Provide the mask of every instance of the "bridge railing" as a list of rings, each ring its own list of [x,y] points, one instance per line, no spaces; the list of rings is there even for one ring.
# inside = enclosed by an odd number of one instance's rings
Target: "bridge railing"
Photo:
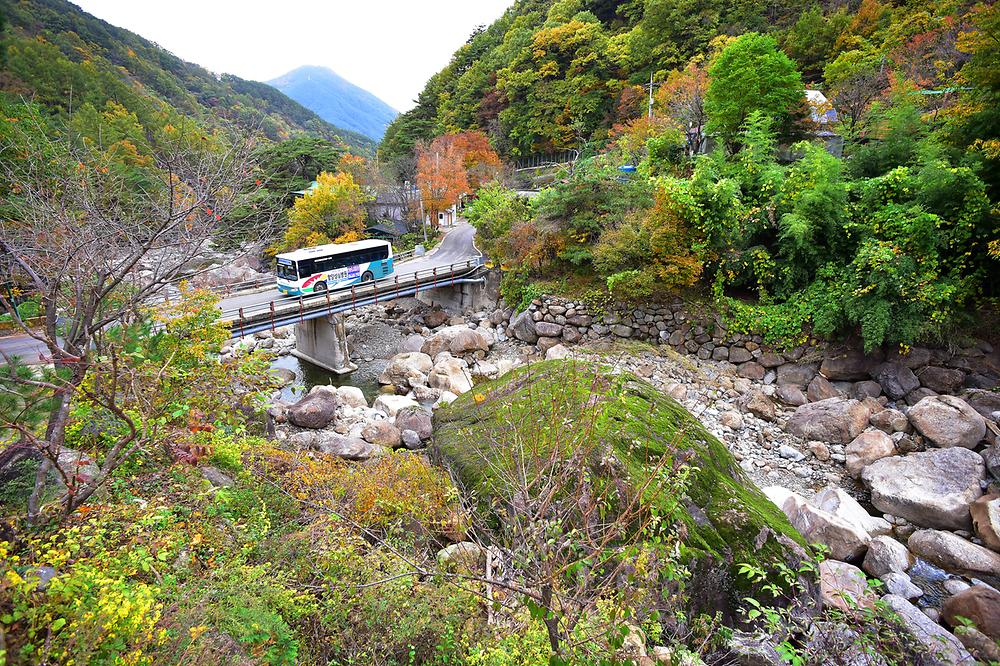
[[[306,296],[279,298],[265,303],[223,310],[221,318],[233,331],[241,336],[260,330],[285,326],[328,314],[332,314],[392,300],[403,296],[416,294],[420,291],[459,284],[481,269],[484,263],[483,257],[475,257],[464,261],[406,273],[396,273],[390,278],[352,285],[351,287]]]

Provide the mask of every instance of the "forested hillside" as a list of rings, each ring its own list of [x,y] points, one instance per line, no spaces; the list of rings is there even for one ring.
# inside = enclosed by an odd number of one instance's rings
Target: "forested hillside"
[[[812,334],[834,339],[859,333],[867,348],[940,340],[989,322],[1000,282],[997,199],[1000,185],[1000,59],[1000,13],[992,3],[809,2],[786,0],[768,4],[678,0],[520,0],[494,25],[475,33],[423,90],[416,107],[393,122],[383,142],[382,155],[403,160],[435,138],[481,131],[508,162],[573,149],[580,158],[528,205],[498,184],[481,191],[468,215],[505,273],[507,301],[525,303],[541,289],[589,291],[594,298],[643,301],[692,287],[728,315],[728,326],[788,342]]]
[[[269,139],[279,140],[306,133],[329,140],[344,147],[363,152],[371,149],[370,138],[332,125],[270,86],[227,74],[219,76],[179,58],[142,37],[97,19],[64,0],[0,0],[0,11],[8,23],[4,39],[6,58],[0,77],[0,90],[30,99],[52,110],[67,111],[89,104],[100,110],[110,101],[141,115],[158,105],[166,105],[179,114],[210,124],[216,117],[245,124],[258,124]]]

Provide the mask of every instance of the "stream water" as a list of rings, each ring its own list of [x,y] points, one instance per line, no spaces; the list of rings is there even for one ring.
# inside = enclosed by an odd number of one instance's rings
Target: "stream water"
[[[281,389],[281,399],[288,402],[296,402],[316,385],[354,386],[361,389],[370,404],[378,394],[380,387],[376,379],[382,370],[360,360],[358,360],[359,370],[346,375],[339,375],[313,365],[292,355],[279,356],[270,366],[295,372],[295,380]]]

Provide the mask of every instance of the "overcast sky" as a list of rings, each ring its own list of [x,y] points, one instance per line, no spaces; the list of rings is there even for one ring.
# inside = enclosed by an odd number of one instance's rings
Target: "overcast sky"
[[[312,2],[261,0],[173,0],[164,3],[145,0],[72,0],[91,14],[150,39],[183,59],[220,73],[230,73],[250,80],[267,81],[301,65],[325,65],[356,85],[363,87],[401,111],[408,110],[429,77],[445,66],[477,25],[488,24],[500,16],[514,0],[320,0]]]

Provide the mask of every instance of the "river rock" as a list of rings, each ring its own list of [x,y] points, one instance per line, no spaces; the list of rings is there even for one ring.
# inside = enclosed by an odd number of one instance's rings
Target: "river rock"
[[[816,375],[808,385],[806,394],[809,402],[817,402],[824,399],[833,398],[841,396],[841,392],[827,379],[821,375]]]
[[[886,591],[890,594],[898,595],[907,599],[914,599],[923,595],[923,590],[914,584],[910,578],[906,573],[898,572],[892,572],[884,575],[881,579],[885,586]]]
[[[432,309],[423,315],[424,324],[430,329],[434,329],[446,323],[450,318],[447,312],[439,309]]]
[[[962,448],[930,450],[907,455],[882,458],[867,466],[862,473],[862,480],[871,491],[872,504],[881,511],[903,517],[919,526],[947,529],[967,529],[971,527],[969,505],[983,494],[979,483],[985,477],[985,467],[981,457],[973,452]]]
[[[428,376],[428,380],[431,387],[438,388],[459,395],[472,389],[472,381],[467,371],[457,359],[451,358],[444,358],[436,364]]]
[[[361,434],[362,438],[372,444],[389,448],[398,448],[401,442],[401,434],[398,428],[384,419],[378,419],[368,424],[362,429]]]
[[[992,494],[978,499],[970,505],[970,512],[975,533],[984,544],[995,551],[1000,552],[1000,495]]]
[[[813,505],[796,493],[790,491],[782,492],[776,490],[772,489],[765,489],[765,493],[782,509],[791,524],[811,543],[820,543],[830,548],[830,557],[839,560],[852,560],[860,557],[864,552],[870,537],[865,530]]]
[[[846,444],[850,442],[864,430],[868,422],[872,410],[866,405],[854,399],[835,397],[799,406],[788,421],[787,430],[804,439]]]
[[[530,311],[524,311],[514,317],[509,326],[509,333],[519,340],[531,344],[537,343],[538,336],[533,319]]]
[[[335,420],[337,409],[339,405],[339,399],[335,391],[312,391],[296,403],[288,407],[287,414],[288,421],[294,425],[304,428],[317,429],[325,428]]]
[[[863,570],[874,577],[881,577],[890,573],[902,573],[909,569],[913,562],[913,558],[906,547],[898,541],[887,535],[880,535],[872,538],[868,545],[868,549],[862,564]]]
[[[535,328],[536,332],[539,336],[550,337],[561,337],[563,330],[563,326],[551,322],[541,321],[535,323]]]
[[[953,393],[960,389],[964,381],[965,375],[961,370],[936,366],[927,366],[918,371],[917,377],[922,385],[938,393]]]
[[[336,390],[339,400],[343,404],[353,408],[368,408],[368,403],[363,392],[360,388],[352,386],[339,386]]]
[[[923,398],[909,410],[908,415],[911,422],[920,433],[940,447],[956,447],[974,448],[986,435],[986,420],[963,400],[953,396],[944,395]]]
[[[928,666],[953,666],[957,664],[974,663],[973,658],[957,638],[931,619],[905,598],[897,595],[889,594],[883,597],[883,602],[899,616],[904,631],[924,648],[923,656]]]
[[[942,609],[942,617],[951,627],[957,627],[964,623],[958,618],[964,618],[972,621],[976,629],[995,641],[1000,641],[1000,592],[991,587],[983,585],[975,585],[945,600]]]
[[[808,399],[802,389],[795,385],[789,384],[779,385],[776,391],[777,397],[784,403],[790,406],[796,407],[807,403]]]
[[[407,407],[398,411],[395,418],[395,425],[400,430],[412,430],[417,433],[421,440],[425,440],[430,439],[432,432],[432,422],[431,415],[425,410],[419,407]]]
[[[992,413],[1000,410],[1000,392],[980,389],[968,389],[960,395],[964,400],[984,418],[990,418]]]
[[[437,553],[438,564],[444,569],[453,570],[457,569],[471,573],[480,573],[485,565],[486,551],[480,546],[472,542],[460,542],[446,547]]]
[[[747,411],[764,420],[769,421],[774,421],[776,417],[776,410],[775,406],[771,400],[759,390],[754,389],[750,392],[742,402],[743,408]]]
[[[901,400],[910,392],[920,387],[920,382],[911,369],[899,363],[890,362],[883,364],[876,368],[873,374],[874,379],[879,382],[887,396],[893,400]]]
[[[849,443],[845,450],[847,471],[853,478],[860,478],[863,469],[874,461],[896,454],[896,448],[892,439],[884,432],[880,430],[870,430],[862,433]]]
[[[779,387],[788,386],[794,386],[804,391],[817,372],[817,364],[804,364],[788,363],[778,367],[776,381]]]
[[[843,380],[848,381],[868,380],[874,361],[859,351],[853,350],[839,356],[824,359],[818,371],[831,381]]]
[[[426,376],[431,371],[433,364],[431,357],[427,354],[422,352],[403,352],[392,357],[378,379],[381,384],[390,384],[406,388],[426,384]]]
[[[890,435],[897,432],[904,432],[910,430],[910,425],[909,420],[903,412],[895,409],[888,408],[877,411],[870,416],[869,423],[876,428]]]
[[[443,328],[427,339],[420,350],[432,358],[446,350],[456,357],[461,356],[479,351],[488,352],[489,348],[489,342],[483,334],[476,330],[469,328],[465,325],[456,325]]]
[[[929,529],[917,530],[908,540],[909,550],[914,554],[950,572],[971,576],[1000,576],[1000,554],[972,543],[951,532]]]
[[[427,338],[419,334],[413,334],[406,337],[398,346],[398,353],[419,352],[423,346]]]
[[[559,359],[563,359],[568,358],[571,354],[570,350],[562,344],[557,344],[545,351],[545,356],[546,360]]]
[[[865,574],[858,568],[848,563],[835,560],[827,559],[820,563],[819,568],[821,601],[825,607],[836,608],[849,613],[861,608],[873,608],[876,600],[876,596],[868,585]]]
[[[891,532],[891,525],[884,518],[872,516],[862,507],[860,503],[844,490],[833,486],[828,486],[818,492],[812,499],[812,503],[819,508],[840,518],[874,536],[887,534]]]
[[[399,410],[409,407],[419,407],[418,403],[409,397],[389,394],[382,394],[377,397],[373,404],[373,409],[381,412],[391,417],[395,417]]]
[[[874,381],[870,380],[865,380],[853,384],[850,392],[850,396],[862,401],[867,398],[878,398],[882,393],[881,385]]]
[[[368,459],[378,454],[379,447],[358,437],[345,436],[330,432],[325,432],[312,442],[312,448],[324,453],[337,456],[344,459],[358,461]]]

